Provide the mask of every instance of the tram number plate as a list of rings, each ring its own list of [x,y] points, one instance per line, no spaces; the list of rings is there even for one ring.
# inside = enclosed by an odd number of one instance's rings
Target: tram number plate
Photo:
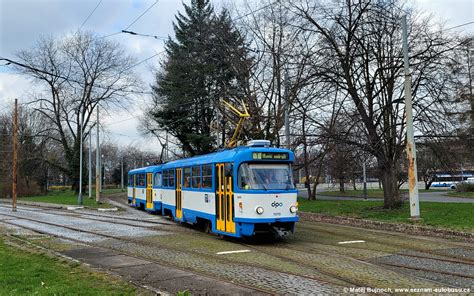
[[[253,152],[253,159],[272,160],[288,160],[289,158],[289,154],[287,153],[267,152]]]
[[[272,214],[275,216],[281,216],[281,213],[280,212],[276,212]]]

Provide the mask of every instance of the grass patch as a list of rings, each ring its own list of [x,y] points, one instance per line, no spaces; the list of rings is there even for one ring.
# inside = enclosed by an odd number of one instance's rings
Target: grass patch
[[[50,191],[48,195],[43,196],[23,197],[19,198],[19,200],[26,201],[40,202],[47,203],[59,204],[70,205],[77,205],[77,194],[73,191]],[[95,193],[93,193],[92,196],[94,198],[90,199],[88,198],[88,194],[83,194],[83,205],[89,207],[95,208],[102,207],[109,207],[109,204],[105,203],[98,205],[95,200]],[[122,191],[119,189],[107,189],[103,191],[102,196],[107,196],[108,194],[112,194],[117,193]]]
[[[408,203],[405,203],[401,209],[395,210],[387,210],[382,208],[383,201],[362,201],[346,200],[342,201],[332,200],[323,200],[309,201],[306,199],[299,199],[299,211],[319,213],[334,216],[344,216],[382,221],[402,223],[413,223],[410,219],[410,212]],[[474,204],[458,203],[420,202],[420,214],[423,220],[416,222],[425,225],[447,228],[466,231],[474,231]]]
[[[463,192],[451,191],[447,193],[447,195],[453,197],[470,198],[474,198],[474,192]]]
[[[43,254],[29,253],[5,244],[0,237],[0,295],[107,295],[132,295],[136,293],[136,289],[128,284],[101,273],[92,272],[76,264],[62,262],[55,258],[50,257]]]
[[[326,191],[318,192],[317,194],[325,196],[331,196],[352,197],[363,197],[363,190],[345,190],[345,192],[341,192],[337,190],[333,190],[335,191]],[[367,192],[369,198],[383,198],[383,190],[381,189],[368,189]],[[423,189],[419,189],[419,192],[448,192],[448,190],[444,189],[431,189],[427,190]],[[403,193],[407,193],[409,189],[401,189],[400,192]]]

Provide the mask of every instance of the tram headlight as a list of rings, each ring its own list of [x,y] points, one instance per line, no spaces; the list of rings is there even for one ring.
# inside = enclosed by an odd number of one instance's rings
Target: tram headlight
[[[257,214],[259,214],[259,215],[263,214],[264,210],[264,208],[260,206],[259,205],[256,209]]]
[[[293,204],[290,208],[290,212],[293,213],[294,213],[299,209],[294,205]]]

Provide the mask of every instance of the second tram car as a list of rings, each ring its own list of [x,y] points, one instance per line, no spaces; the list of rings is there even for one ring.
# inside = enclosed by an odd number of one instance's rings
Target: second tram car
[[[295,158],[291,150],[269,147],[269,140],[252,141],[249,145],[195,157],[172,161],[164,164],[131,170],[128,175],[128,203],[144,210],[170,216],[176,221],[194,224],[199,223],[204,225],[208,231],[232,237],[252,236],[260,232],[274,232],[280,236],[292,233],[298,218],[297,190],[293,182],[291,165]]]

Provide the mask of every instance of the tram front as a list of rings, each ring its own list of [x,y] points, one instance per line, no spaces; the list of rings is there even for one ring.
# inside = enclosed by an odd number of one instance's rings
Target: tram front
[[[290,150],[266,147],[248,147],[248,148],[238,152],[235,163],[235,168],[237,177],[234,191],[235,197],[235,222],[243,236],[248,236],[255,235],[262,232],[273,232],[279,236],[285,236],[293,232],[295,224],[298,220],[297,212],[298,208],[297,201],[297,190],[294,185],[291,165],[294,160],[294,155]]]

